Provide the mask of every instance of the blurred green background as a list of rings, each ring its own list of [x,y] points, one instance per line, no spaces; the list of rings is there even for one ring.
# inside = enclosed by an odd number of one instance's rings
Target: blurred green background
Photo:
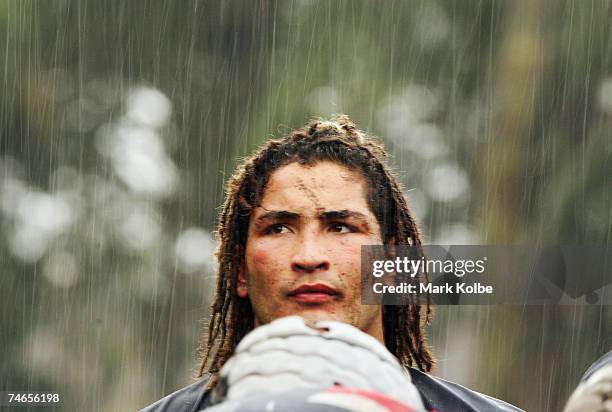
[[[223,196],[223,183],[243,156],[272,136],[279,136],[317,116],[345,113],[387,145],[428,244],[609,244],[612,230],[612,3],[605,1],[263,1],[50,1],[0,0],[0,349],[0,390],[57,391],[64,399],[63,410],[134,411],[190,382],[198,365],[195,351],[206,320],[214,277],[212,228]],[[612,311],[607,306],[439,307],[428,333],[439,362],[435,374],[533,411],[559,411],[587,366],[612,346]]]

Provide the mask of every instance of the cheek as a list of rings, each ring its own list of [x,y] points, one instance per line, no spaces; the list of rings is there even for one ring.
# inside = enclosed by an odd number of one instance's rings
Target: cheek
[[[260,279],[265,278],[274,278],[274,274],[281,269],[283,253],[282,249],[277,246],[279,245],[271,245],[270,242],[258,242],[247,248],[247,270],[250,275]],[[270,279],[265,279],[269,281]]]
[[[269,250],[265,248],[259,248],[255,247],[253,251],[252,256],[253,264],[258,266],[260,265],[264,265],[268,264],[271,258],[271,256]]]
[[[331,256],[336,257],[337,261],[343,265],[360,265],[361,253],[361,244],[347,240],[342,239],[330,246],[329,251]]]
[[[347,293],[353,294],[360,288],[361,274],[361,245],[356,245],[350,242],[338,242],[333,255],[335,258],[335,263],[339,279],[347,290]]]

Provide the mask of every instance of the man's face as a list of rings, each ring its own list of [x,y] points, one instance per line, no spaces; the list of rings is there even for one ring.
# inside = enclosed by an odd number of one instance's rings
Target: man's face
[[[242,297],[249,297],[254,309],[257,326],[288,315],[299,315],[310,321],[335,320],[348,323],[383,341],[381,306],[361,304],[360,245],[382,244],[380,226],[366,202],[367,182],[361,174],[336,163],[326,161],[309,166],[292,163],[279,168],[271,174],[261,204],[252,213],[248,230],[245,263],[239,276],[238,294]]]

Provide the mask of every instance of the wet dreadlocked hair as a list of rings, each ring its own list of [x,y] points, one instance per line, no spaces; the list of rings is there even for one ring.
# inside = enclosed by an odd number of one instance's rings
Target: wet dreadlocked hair
[[[250,216],[253,209],[260,205],[270,175],[279,168],[293,162],[309,165],[322,161],[331,161],[360,172],[368,183],[367,203],[380,224],[383,243],[414,246],[422,256],[421,240],[417,226],[404,197],[397,179],[385,163],[386,153],[382,145],[359,130],[347,115],[337,115],[328,121],[316,120],[280,139],[269,140],[251,157],[244,161],[227,183],[225,200],[218,221],[216,233],[220,241],[216,254],[218,261],[218,270],[216,290],[211,309],[211,317],[207,335],[203,335],[200,346],[201,362],[199,377],[208,372],[212,378],[209,382],[209,387],[216,385],[219,370],[233,353],[240,340],[254,328],[254,312],[248,297],[242,298],[238,296],[236,290],[239,271],[244,262]],[[431,307],[428,299],[424,308],[415,301],[403,306],[383,306],[383,324],[385,345],[404,366],[414,366],[423,371],[430,371],[435,364],[425,337],[425,325],[431,320]]]

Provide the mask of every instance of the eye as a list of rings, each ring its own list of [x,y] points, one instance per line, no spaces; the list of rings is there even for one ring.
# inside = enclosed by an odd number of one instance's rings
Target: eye
[[[265,233],[268,234],[275,234],[290,233],[290,229],[284,224],[277,223],[269,226],[265,229]]]
[[[330,229],[332,232],[341,233],[351,233],[355,231],[353,227],[350,225],[343,223],[334,223],[330,225]]]

